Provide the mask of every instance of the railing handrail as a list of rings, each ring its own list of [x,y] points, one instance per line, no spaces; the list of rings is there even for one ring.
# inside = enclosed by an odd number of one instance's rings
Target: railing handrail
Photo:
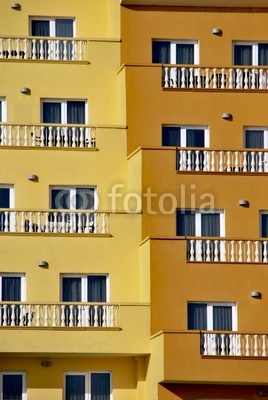
[[[268,152],[268,148],[249,148],[229,149],[219,149],[208,147],[180,147],[176,146],[176,150],[178,151],[182,150],[185,151],[189,151],[193,150],[194,151],[198,151],[202,152],[206,151],[213,152],[211,151],[218,152],[233,152],[231,153],[240,152]],[[162,148],[165,149],[165,147]]]
[[[108,210],[103,210],[83,209],[42,209],[44,210],[38,209],[28,209],[8,208],[0,208],[0,212],[16,212],[23,213],[21,212],[30,213],[39,213],[37,212],[43,213],[47,213],[45,212],[52,213],[56,213],[54,212],[63,213],[72,213],[77,214],[81,213],[98,214],[103,214],[110,215],[112,211]]]
[[[24,123],[16,123],[0,122],[0,126],[11,126],[18,127],[16,126],[23,127],[65,127],[69,128],[74,127],[78,127],[76,128],[82,127],[94,129],[97,129],[97,127],[93,125],[87,124],[77,124],[57,123],[44,123],[40,122],[36,123],[28,123],[30,124]]]
[[[120,303],[114,302],[86,302],[82,301],[80,302],[75,302],[69,301],[71,302],[64,301],[58,302],[30,301],[0,301],[0,307],[3,305],[30,305],[34,306],[39,305],[46,305],[51,306],[55,305],[59,306],[64,305],[71,306],[69,305],[81,306],[85,306],[89,305],[90,306],[94,305],[107,306],[116,306],[120,307],[121,305]]]
[[[0,39],[27,39],[34,40],[32,39],[43,40],[57,40],[76,41],[83,41],[88,42],[89,40],[88,38],[78,37],[62,37],[42,36],[38,36],[20,35],[0,35]]]
[[[250,241],[250,242],[255,241],[268,241],[268,238],[264,238],[260,237],[256,238],[244,238],[230,237],[226,237],[220,236],[222,237],[216,236],[185,236],[185,239],[188,240],[209,240],[228,241],[241,241],[245,242]]]
[[[163,67],[167,67],[171,68],[175,67],[182,68],[204,69],[205,71],[208,67],[208,69],[213,70],[213,69],[220,70],[225,69],[223,70],[236,69],[252,69],[250,70],[257,69],[255,70],[267,69],[268,71],[268,66],[264,66],[240,65],[219,66],[213,66],[209,65],[209,66],[197,64],[174,64],[158,63]]]
[[[244,335],[264,335],[268,335],[268,331],[256,332],[255,331],[253,332],[233,330],[201,330],[200,329],[199,334],[227,334]]]

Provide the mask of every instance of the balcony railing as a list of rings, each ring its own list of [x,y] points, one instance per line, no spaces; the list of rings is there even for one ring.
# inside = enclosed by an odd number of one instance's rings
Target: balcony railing
[[[69,125],[46,124],[24,125],[16,124],[0,123],[0,146],[36,147],[46,147],[69,148],[96,148],[96,128],[86,125]]]
[[[195,148],[179,148],[177,151],[176,161],[177,165],[177,171],[206,172],[216,172],[231,173],[235,172],[244,173],[268,173],[268,151],[261,149],[251,149],[234,151],[236,150],[213,150],[209,149],[203,150]]]
[[[201,354],[205,356],[230,356],[253,357],[268,357],[268,345],[267,334],[236,333],[232,332],[227,333],[225,332],[214,332],[212,333],[201,333],[200,339],[201,341]]]
[[[25,211],[10,209],[0,209],[0,233],[45,234],[109,234],[109,227],[108,223],[109,217],[109,213],[105,212],[100,212],[85,210],[65,210],[29,211]]]
[[[184,66],[175,65],[177,66],[169,66],[163,67],[163,88],[170,88],[193,89],[240,89],[263,90],[268,90],[268,70],[263,68],[251,67],[216,68],[208,67],[188,66],[182,65]]]
[[[243,263],[268,263],[268,244],[267,240],[260,239],[256,240],[215,238],[206,238],[187,238],[187,260],[191,262],[210,262]]]
[[[51,303],[41,304],[37,304],[21,302],[0,302],[0,327],[74,327],[119,327],[119,304],[101,303],[59,303],[55,304]]]
[[[40,37],[2,37],[0,39],[0,59],[34,60],[69,61],[87,61],[87,40],[74,38],[62,38]]]

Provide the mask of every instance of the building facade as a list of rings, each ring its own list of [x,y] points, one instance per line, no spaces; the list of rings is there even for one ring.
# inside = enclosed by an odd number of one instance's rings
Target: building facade
[[[268,88],[268,66],[267,0],[211,0],[67,0],[13,3],[3,0],[0,6],[0,239],[1,258],[0,279],[0,391],[2,400],[203,400],[207,399],[252,400],[268,396],[267,364],[268,350],[266,312],[268,301],[266,292],[268,252],[268,190],[266,184],[268,165],[268,121],[265,99]]]

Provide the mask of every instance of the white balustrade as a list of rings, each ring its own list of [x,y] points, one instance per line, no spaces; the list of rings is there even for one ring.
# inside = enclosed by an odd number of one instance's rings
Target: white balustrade
[[[163,67],[163,87],[168,88],[197,89],[215,89],[219,90],[238,89],[245,90],[243,89],[267,90],[268,86],[268,69],[260,68],[245,68],[241,67],[237,68],[204,68],[196,66],[180,66],[176,65],[171,67]]]
[[[211,238],[195,238],[187,239],[187,260],[191,262],[213,262],[242,263],[267,263],[268,242],[264,239],[256,240],[235,240],[209,237]]]
[[[19,37],[0,37],[0,58],[12,59],[35,60],[66,61],[88,61],[87,48],[87,40],[83,39],[70,38],[58,39],[60,38],[29,37],[25,38]]]
[[[67,210],[61,211],[57,210],[41,211],[22,211],[10,209],[0,209],[0,232],[8,233],[37,234],[109,234],[109,213],[86,210]]]
[[[29,304],[17,302],[0,302],[0,328],[3,327],[119,327],[119,304],[99,303],[78,303],[72,304],[68,303],[64,304],[61,303],[57,304]]]
[[[86,125],[60,125],[52,124],[24,125],[17,125],[4,123],[0,123],[0,146],[38,147],[56,147],[85,148],[96,148],[96,128]]]
[[[256,150],[252,151],[252,149],[236,151],[226,150],[214,150],[206,148],[205,149],[183,148],[177,148],[177,170],[180,171],[211,172],[232,173],[268,173],[268,150]]]
[[[267,334],[250,334],[230,332],[230,333],[223,332],[219,333],[213,332],[209,333],[201,333],[200,339],[201,343],[202,355],[207,356],[218,356],[263,357],[267,357],[268,353],[267,349],[268,341],[267,343],[268,338]]]

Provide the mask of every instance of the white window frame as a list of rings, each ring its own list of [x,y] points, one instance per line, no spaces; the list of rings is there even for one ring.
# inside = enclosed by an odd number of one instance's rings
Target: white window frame
[[[199,41],[195,40],[180,40],[160,39],[153,39],[153,42],[169,42],[170,44],[170,64],[176,64],[176,45],[179,44],[187,44],[194,45],[194,64],[192,65],[198,65],[199,63]]]
[[[56,28],[55,30],[56,23],[56,19],[69,19],[73,21],[73,36],[75,39],[76,35],[76,21],[74,17],[61,17],[63,16],[57,17],[42,17],[38,16],[40,17],[30,17],[29,20],[29,28],[30,36],[32,36],[32,21],[36,20],[43,21],[48,21],[50,22],[49,27],[50,34],[49,37],[56,37],[55,34]]]
[[[259,234],[260,238],[261,238],[265,239],[266,238],[262,236],[262,223],[261,218],[262,220],[261,216],[264,214],[268,215],[266,214],[268,214],[268,210],[260,210],[259,213]]]
[[[89,189],[93,189],[94,191],[94,208],[91,210],[97,210],[98,208],[98,202],[99,198],[98,197],[97,186],[93,185],[78,185],[74,186],[50,186],[49,188],[50,204],[50,208],[52,208],[52,190],[69,190],[70,192],[70,198],[75,198],[76,190],[77,189],[82,188]],[[72,210],[76,210],[78,209],[74,207],[72,203],[72,201],[70,201],[70,209]]]
[[[60,287],[60,292],[61,300],[63,297],[63,278],[80,278],[81,280],[81,302],[87,302],[87,280],[88,276],[105,276],[106,278],[106,302],[110,302],[110,279],[109,274],[105,273],[90,273],[86,274],[61,274],[60,279],[61,284]]]
[[[264,137],[264,149],[267,149],[268,147],[268,127],[258,126],[260,127],[254,126],[245,126],[244,129],[244,139],[243,137],[244,143],[244,147],[245,149],[246,141],[245,137],[246,135],[246,130],[248,131],[252,130],[252,131],[256,130],[260,130],[263,131]]]
[[[213,331],[213,307],[216,306],[230,306],[232,309],[232,331],[237,331],[237,304],[233,302],[213,302],[191,301],[187,303],[190,304],[205,304],[207,307],[207,330],[209,331]]]
[[[40,107],[40,111],[41,121],[43,121],[43,103],[60,103],[61,105],[61,124],[67,124],[67,102],[71,101],[75,102],[76,101],[80,101],[85,103],[85,124],[89,123],[88,122],[88,103],[86,99],[74,98],[76,99],[71,98],[65,99],[59,99],[45,98],[47,99],[42,98],[41,100]]]
[[[1,371],[0,374],[0,397],[2,400],[3,396],[3,376],[6,375],[22,375],[22,400],[26,400],[27,396],[26,397],[27,388],[26,372],[22,371]]]
[[[233,63],[235,66],[234,62],[235,54],[235,46],[237,45],[244,46],[242,45],[248,46],[252,46],[252,66],[258,66],[258,48],[259,44],[268,44],[268,42],[262,41],[257,42],[253,41],[234,41],[233,44]]]
[[[0,117],[1,122],[7,122],[7,109],[6,98],[4,97],[0,97],[0,101],[2,104],[2,113]]]
[[[225,210],[221,210],[217,209],[211,210],[209,212],[205,210],[199,210],[184,209],[187,211],[191,211],[194,213],[195,217],[195,237],[201,237],[202,225],[202,214],[219,214],[220,216],[220,237],[225,237]]]
[[[181,146],[179,147],[187,147],[186,144],[186,134],[187,130],[193,129],[198,130],[204,130],[204,148],[208,148],[210,145],[210,139],[209,128],[208,126],[196,125],[186,125],[164,124],[163,123],[162,128],[166,128],[170,127],[179,128],[181,129],[180,134]]]
[[[101,373],[109,374],[110,376],[110,400],[113,400],[113,395],[112,390],[113,386],[112,377],[112,372],[110,371],[79,371],[71,372],[67,371],[69,372],[64,372],[63,377],[63,400],[67,399],[66,398],[66,376],[71,375],[80,375],[85,376],[85,400],[91,400],[91,374],[94,373],[103,374]]]
[[[3,189],[9,189],[10,191],[10,203],[9,207],[10,209],[15,207],[15,200],[14,185],[6,184],[0,184],[0,190]]]
[[[21,300],[19,301],[26,301],[26,278],[25,274],[13,273],[1,273],[0,276],[0,301],[2,301],[2,278],[5,277],[20,277],[21,279]]]

